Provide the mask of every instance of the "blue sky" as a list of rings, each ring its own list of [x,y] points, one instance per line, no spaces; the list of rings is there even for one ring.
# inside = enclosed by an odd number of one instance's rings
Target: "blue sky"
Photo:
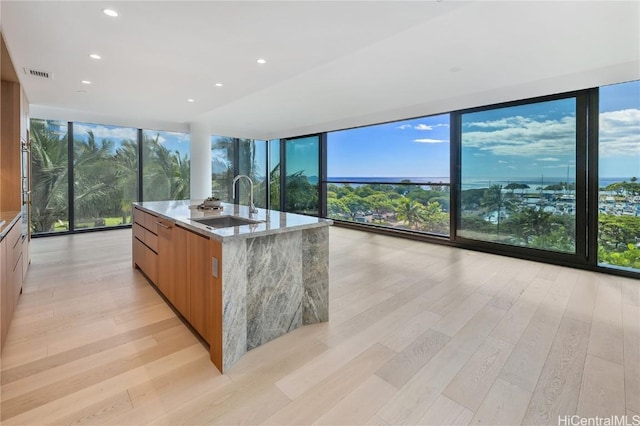
[[[76,122],[74,125],[74,140],[86,140],[89,131],[92,131],[97,141],[110,140],[116,143],[115,149],[123,140],[137,140],[137,129],[132,128]],[[178,150],[183,156],[186,152],[190,157],[190,135],[185,133],[149,130],[143,130],[144,136],[155,139],[158,135],[160,143],[172,152]]]
[[[543,176],[567,179],[567,170],[569,170],[569,181],[575,181],[576,137],[575,99],[564,99],[534,104],[469,113],[462,116],[462,182],[468,179],[491,179],[530,178]]]
[[[449,177],[449,114],[441,115],[327,133],[327,160],[329,177]]]
[[[575,99],[567,99],[463,115],[463,147],[462,151],[463,179],[500,179],[544,177],[566,180],[569,171],[569,180],[575,181],[576,142]],[[449,177],[449,116],[441,115],[328,133],[328,177]],[[640,177],[640,81],[602,87],[600,93],[600,177]]]

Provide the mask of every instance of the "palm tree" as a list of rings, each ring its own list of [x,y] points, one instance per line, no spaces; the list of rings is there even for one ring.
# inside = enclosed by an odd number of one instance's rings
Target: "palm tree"
[[[503,185],[495,184],[489,187],[484,193],[483,197],[482,204],[487,207],[490,212],[493,208],[497,213],[497,221],[496,234],[499,235],[500,231],[500,227],[501,213],[504,202],[504,195],[502,191],[503,187],[501,186]]]
[[[396,211],[397,217],[401,220],[405,222],[411,229],[417,229],[419,224],[423,221],[423,212],[424,208],[421,204],[408,198],[403,198],[400,202]]]
[[[117,188],[112,154],[114,143],[105,139],[98,143],[93,132],[88,130],[88,136],[86,141],[78,140],[74,141],[74,205],[78,220],[89,218],[95,219],[107,215],[113,208],[110,204],[112,194]]]
[[[34,233],[52,231],[55,220],[66,220],[68,216],[68,160],[67,135],[60,136],[47,128],[47,122],[43,120],[32,119],[30,136],[31,148],[31,170],[32,184],[31,201],[32,205],[31,226]]]
[[[190,175],[190,161],[187,154],[181,157],[179,151],[172,152],[159,142],[159,132],[155,138],[145,137],[143,144],[143,164],[144,198],[147,201],[154,201],[174,199],[185,199],[189,198]]]
[[[120,199],[121,203],[122,223],[126,223],[130,220],[131,214],[131,203],[137,199],[138,171],[138,151],[137,142],[132,140],[124,140],[118,148],[114,157],[115,161],[115,173],[118,186],[121,190],[122,194]]]

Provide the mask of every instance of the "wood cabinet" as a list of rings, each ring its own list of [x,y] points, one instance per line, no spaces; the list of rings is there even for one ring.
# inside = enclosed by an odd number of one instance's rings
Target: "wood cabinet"
[[[134,218],[132,246],[133,256],[133,266],[142,270],[153,283],[157,285],[158,279],[158,256],[157,252],[158,248],[157,223],[158,217],[142,210],[134,206],[133,213]]]
[[[222,372],[222,265],[222,252],[220,243],[176,225],[173,221],[154,216],[134,205],[133,214],[134,219],[133,230],[133,266],[141,269],[164,296],[205,341],[210,344],[211,359]]]
[[[189,240],[191,232],[177,226],[174,227],[173,242],[173,256],[175,273],[173,293],[173,298],[171,302],[182,315],[189,321],[191,316],[190,277],[190,269],[189,260],[190,256],[189,249]]]
[[[0,211],[19,211],[21,207],[22,187],[21,176],[22,172],[21,161],[20,118],[20,105],[21,91],[19,83],[1,80],[1,102],[0,111],[1,123],[0,136],[1,140],[0,147]]]
[[[210,240],[210,255],[212,263],[212,272],[209,276],[210,285],[209,300],[210,298],[209,306],[211,311],[209,317],[211,322],[210,351],[210,358],[220,371],[223,371],[223,347],[222,338],[223,312],[222,289],[222,244],[218,241]]]
[[[18,220],[7,233],[4,238],[0,243],[1,248],[0,258],[1,280],[0,297],[1,303],[0,350],[4,343],[7,335],[10,323],[22,289],[24,270],[23,266],[24,260],[23,254],[24,244],[21,227],[21,222]]]
[[[158,264],[158,278],[156,284],[159,289],[169,300],[173,305],[175,298],[176,263],[174,260],[174,240],[175,228],[173,222],[165,219],[157,219],[157,242]]]
[[[173,221],[157,217],[135,206],[133,212],[134,221],[133,228],[133,266],[141,269],[147,277],[202,338],[209,344],[212,362],[222,371],[222,250],[221,243],[176,225]]]
[[[209,343],[211,342],[211,319],[210,315],[211,311],[210,300],[210,280],[209,278],[212,274],[212,263],[210,253],[210,239],[191,232],[189,232],[189,277],[190,299],[190,310],[189,321],[196,331]]]

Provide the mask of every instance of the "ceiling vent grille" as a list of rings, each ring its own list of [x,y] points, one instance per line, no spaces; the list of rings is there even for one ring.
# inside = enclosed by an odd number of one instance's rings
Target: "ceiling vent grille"
[[[49,79],[53,79],[53,74],[45,71],[36,70],[27,68],[24,68],[25,75],[26,74],[35,77]]]

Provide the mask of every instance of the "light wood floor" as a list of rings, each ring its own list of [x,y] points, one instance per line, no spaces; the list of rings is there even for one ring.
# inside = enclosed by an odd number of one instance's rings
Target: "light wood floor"
[[[331,322],[301,328],[252,351],[224,376],[209,362],[207,351],[131,264],[131,230],[125,230],[32,240],[32,262],[1,359],[1,424],[30,424],[283,424],[558,424],[558,416],[577,414],[584,417],[640,414],[640,290],[639,281],[332,227],[330,234]]]

